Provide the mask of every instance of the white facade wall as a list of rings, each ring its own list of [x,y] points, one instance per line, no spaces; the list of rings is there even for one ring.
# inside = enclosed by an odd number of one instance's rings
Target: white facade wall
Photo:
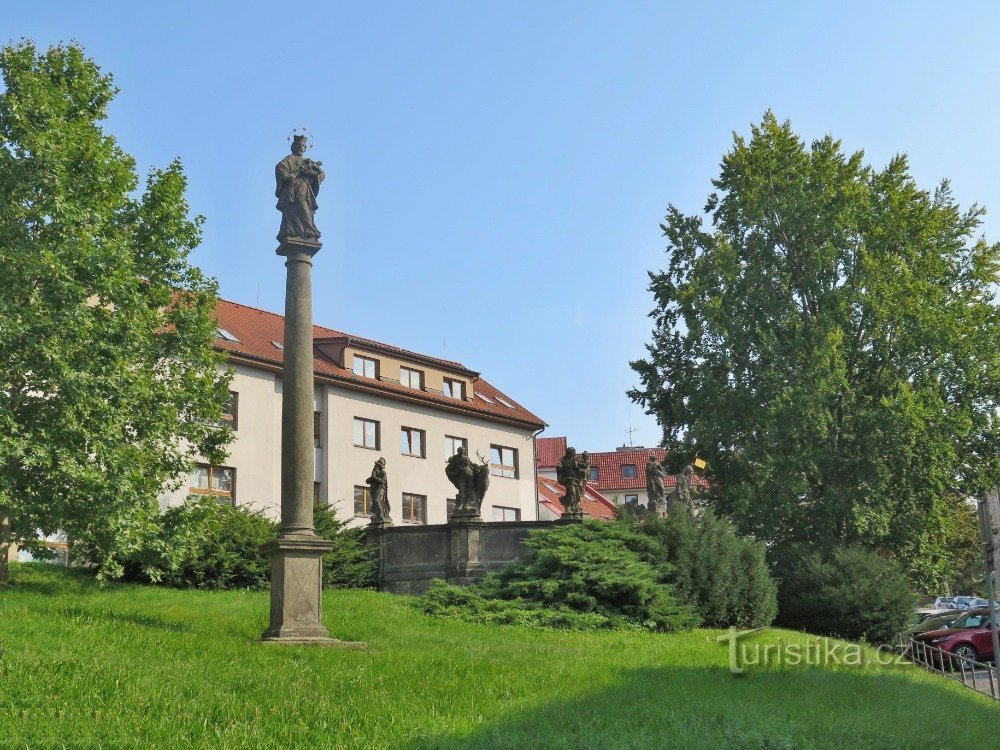
[[[326,383],[318,383],[315,392],[315,411],[320,411],[320,446],[316,450],[316,481],[320,482],[320,499],[334,507],[340,519],[351,519],[354,514],[354,486],[364,486],[376,459],[384,456],[389,482],[389,500],[394,524],[403,525],[401,506],[403,492],[426,497],[427,524],[446,523],[447,500],[457,492],[445,476],[445,435],[467,439],[470,459],[477,461],[477,452],[489,460],[492,443],[518,450],[518,478],[492,476],[481,514],[486,521],[492,520],[494,505],[519,509],[521,521],[538,519],[535,489],[535,458],[533,430],[434,407],[430,404],[410,403]],[[278,373],[237,364],[230,389],[239,394],[237,428],[226,465],[236,469],[235,503],[263,510],[276,520],[280,513],[281,378]],[[380,429],[379,450],[354,446],[354,417],[378,421]],[[425,431],[425,459],[401,454],[400,431],[403,426]],[[177,491],[161,495],[161,506],[181,504],[189,494],[186,481]],[[367,519],[359,518],[356,523],[367,523]]]

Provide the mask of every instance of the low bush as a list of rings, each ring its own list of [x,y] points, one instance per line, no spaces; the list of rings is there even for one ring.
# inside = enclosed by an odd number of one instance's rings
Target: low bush
[[[336,588],[369,588],[374,586],[377,561],[372,549],[365,544],[365,528],[348,528],[346,521],[339,520],[332,508],[324,504],[316,502],[313,511],[315,533],[324,539],[334,542],[334,548],[323,557],[323,582],[325,587]]]
[[[666,518],[648,517],[641,527],[644,533],[658,540],[663,557],[672,567],[670,578],[682,600],[695,607],[705,625],[716,627],[754,628],[770,625],[774,620],[777,609],[777,586],[769,571],[764,544],[739,536],[729,522],[716,517],[706,509],[696,520],[685,513],[675,513]]]
[[[270,583],[271,560],[259,547],[276,537],[278,527],[260,511],[222,504],[209,497],[191,497],[182,505],[169,508],[162,515],[159,530],[141,547],[120,561],[126,580],[155,583],[182,588],[227,589],[265,589]],[[367,587],[372,585],[375,563],[372,554],[364,543],[363,530],[348,529],[326,505],[315,504],[314,509],[314,526],[318,535],[334,542],[334,549],[324,557],[324,584],[328,587]]]
[[[480,584],[462,589],[439,582],[416,603],[425,612],[471,620],[506,623],[522,622],[567,628],[616,627],[641,627],[664,631],[683,629],[701,623],[717,627],[759,627],[771,624],[777,608],[775,583],[769,572],[762,544],[738,536],[730,524],[705,513],[698,520],[681,513],[668,518],[623,516],[611,523],[594,521],[533,531],[525,542],[530,551],[517,562],[498,573],[488,575]]]
[[[839,545],[820,550],[797,545],[773,552],[779,583],[779,601],[778,624],[789,628],[854,640],[863,639],[874,644],[889,643],[905,626],[911,617],[916,597],[906,576],[897,564],[866,548]]]
[[[260,551],[260,546],[276,536],[277,526],[259,511],[252,511],[244,507],[221,504],[211,497],[197,498],[191,497],[182,505],[169,508],[164,512],[160,529],[156,538],[123,562],[126,579],[156,583],[183,588],[223,589],[234,588],[259,589],[267,587],[270,579],[270,559]]]
[[[562,627],[639,627],[663,631],[692,627],[700,623],[697,615],[688,607],[678,601],[670,584],[666,582],[667,566],[657,558],[657,542],[624,524],[591,521],[532,532],[526,542],[530,552],[499,573],[488,575],[480,584],[462,589],[439,582],[417,605],[425,611],[479,621],[523,621]]]

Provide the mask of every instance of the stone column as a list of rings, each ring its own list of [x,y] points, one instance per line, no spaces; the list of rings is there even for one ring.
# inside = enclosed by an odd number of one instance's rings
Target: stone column
[[[313,439],[314,385],[311,277],[312,258],[321,246],[284,242],[276,252],[285,257],[287,271],[282,388],[281,519],[278,537],[261,548],[272,558],[270,624],[262,635],[263,641],[276,643],[363,646],[356,643],[347,644],[330,638],[322,622],[322,555],[333,547],[333,543],[316,536],[313,527],[314,444]]]

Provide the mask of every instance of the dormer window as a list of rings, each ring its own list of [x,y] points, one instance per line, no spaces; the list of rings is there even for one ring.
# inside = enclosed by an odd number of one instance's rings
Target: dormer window
[[[404,386],[419,390],[423,390],[423,372],[406,367],[400,367],[400,384]]]
[[[443,393],[445,396],[461,400],[464,400],[465,396],[465,383],[462,381],[449,378],[444,378]]]
[[[374,379],[377,377],[378,363],[376,359],[366,357],[358,355],[354,355],[353,362],[353,370],[354,374],[365,377]]]

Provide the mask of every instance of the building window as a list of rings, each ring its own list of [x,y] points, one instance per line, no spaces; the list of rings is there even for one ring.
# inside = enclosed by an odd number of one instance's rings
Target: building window
[[[464,438],[445,435],[445,457],[449,458],[456,454],[459,447],[463,448],[467,456],[468,454],[468,441]]]
[[[446,517],[450,519],[454,513],[457,505],[457,498],[447,498],[446,501]]]
[[[621,465],[621,474],[622,478],[630,479],[637,477],[637,465]]]
[[[313,500],[317,503],[321,501],[322,482],[313,482]]]
[[[446,396],[457,399],[464,400],[465,396],[465,383],[462,381],[449,378],[444,378],[443,393]]]
[[[313,418],[314,447],[322,447],[321,436],[321,412],[314,412]]]
[[[420,390],[423,390],[423,374],[421,371],[405,367],[400,367],[400,384],[404,386]]]
[[[634,505],[638,504],[638,499],[639,499],[637,494],[626,494],[624,497],[625,504],[630,504]]]
[[[504,477],[517,478],[518,474],[517,463],[517,451],[516,449],[495,445],[491,445],[491,467],[490,471],[491,475]]]
[[[426,497],[421,495],[403,493],[402,498],[402,518],[404,523],[422,524],[426,524]]]
[[[378,450],[379,446],[379,424],[377,421],[354,417],[354,446]]]
[[[425,431],[407,427],[401,427],[401,454],[406,455],[425,458]]]
[[[354,517],[368,517],[371,515],[370,490],[368,486],[354,486]]]
[[[235,504],[235,482],[236,470],[231,467],[225,467],[202,464],[196,464],[190,480],[189,493],[199,495],[211,495],[221,502],[229,504]]]
[[[497,522],[510,521],[520,521],[520,510],[516,508],[497,506],[493,506],[493,521]]]
[[[594,466],[590,468],[589,481],[595,482],[599,480],[599,467]]]
[[[220,425],[229,425],[235,431],[238,425],[238,393],[233,391],[229,391],[229,398],[223,403]]]
[[[370,378],[377,378],[378,362],[376,359],[365,357],[358,355],[354,355],[353,362],[353,372],[358,375]]]

